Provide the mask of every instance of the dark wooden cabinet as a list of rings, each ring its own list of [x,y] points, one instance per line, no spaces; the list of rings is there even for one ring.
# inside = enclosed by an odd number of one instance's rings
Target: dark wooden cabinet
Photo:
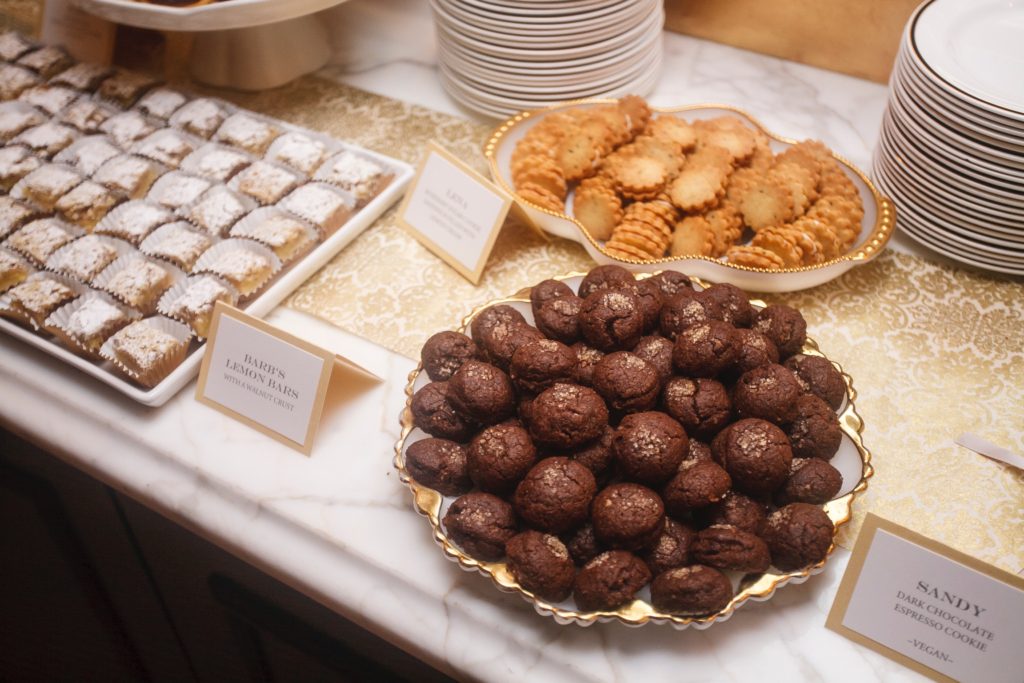
[[[227,552],[7,432],[0,432],[0,620],[0,681],[72,680],[83,681],[436,681],[451,680],[411,656]]]

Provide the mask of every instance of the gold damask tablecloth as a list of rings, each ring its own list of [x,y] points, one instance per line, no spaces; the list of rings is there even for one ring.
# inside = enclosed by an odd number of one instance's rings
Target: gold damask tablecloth
[[[966,430],[1019,453],[1024,451],[1024,283],[935,264],[912,256],[886,252],[873,262],[815,289],[765,298],[799,307],[822,351],[853,376],[858,408],[866,423],[864,441],[873,454],[876,471],[850,525],[840,534],[840,543],[849,549],[868,510],[1015,573],[1024,569],[1024,473],[955,445],[954,439]],[[455,327],[472,307],[559,273],[587,269],[593,263],[578,244],[556,238],[547,241],[513,220],[503,229],[478,287],[469,283],[398,227],[393,208],[298,290],[286,303],[412,358],[430,333]],[[281,89],[250,95],[216,92],[242,106],[338,136],[416,165],[427,142],[433,139],[485,174],[481,148],[491,128],[316,78],[305,78]]]

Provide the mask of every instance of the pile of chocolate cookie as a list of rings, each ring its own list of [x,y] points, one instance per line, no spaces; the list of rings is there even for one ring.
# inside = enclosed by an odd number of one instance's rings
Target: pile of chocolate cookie
[[[715,614],[729,605],[741,575],[798,570],[822,562],[831,546],[835,527],[821,506],[839,493],[843,477],[830,463],[843,437],[837,413],[846,395],[846,381],[827,358],[803,353],[807,326],[799,311],[785,305],[753,306],[742,290],[725,283],[699,289],[683,274],[669,270],[639,280],[620,266],[597,266],[583,278],[576,293],[564,281],[546,280],[530,290],[533,325],[513,305],[501,304],[482,309],[472,320],[468,335],[446,330],[431,336],[422,348],[422,365],[430,380],[413,394],[410,407],[414,425],[430,436],[408,443],[404,466],[415,482],[453,498],[442,520],[445,535],[470,557],[486,562],[506,561],[509,572],[527,592],[552,604],[572,598],[581,612],[608,612],[627,606],[649,582],[653,608],[664,613],[692,616]]]

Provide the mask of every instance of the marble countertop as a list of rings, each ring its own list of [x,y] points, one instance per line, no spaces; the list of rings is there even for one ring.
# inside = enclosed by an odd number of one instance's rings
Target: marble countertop
[[[351,402],[331,393],[312,456],[306,458],[194,401],[192,384],[158,411],[139,406],[13,339],[0,338],[0,396],[19,398],[0,402],[0,424],[40,444],[104,482],[154,508],[442,670],[460,679],[562,681],[798,680],[901,681],[923,678],[825,629],[824,622],[850,554],[839,548],[823,573],[802,584],[783,587],[769,603],[748,603],[731,620],[703,631],[654,626],[632,629],[613,623],[584,628],[560,625],[538,614],[518,596],[498,593],[489,581],[444,560],[391,464],[406,379],[414,362],[299,312],[278,308],[268,321],[354,360],[386,379]],[[657,105],[721,101],[744,107],[781,135],[821,138],[865,169],[869,163],[886,98],[884,86],[668,33],[663,75],[650,100]],[[449,99],[438,84],[428,4],[412,0],[353,0],[329,14],[337,59],[322,74],[355,86],[450,113],[476,118]],[[61,430],[51,428],[54,413],[62,414]]]

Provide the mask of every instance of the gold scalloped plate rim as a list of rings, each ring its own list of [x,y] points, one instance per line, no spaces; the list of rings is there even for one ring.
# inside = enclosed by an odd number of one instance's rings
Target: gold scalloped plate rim
[[[715,614],[695,617],[659,612],[650,604],[638,599],[616,611],[583,612],[553,605],[520,586],[507,570],[505,562],[487,562],[478,560],[466,554],[450,541],[441,526],[440,510],[444,495],[415,481],[406,468],[403,453],[405,443],[414,426],[410,407],[416,381],[422,370],[422,362],[409,374],[405,389],[406,403],[400,415],[401,430],[392,460],[401,480],[411,490],[415,510],[429,519],[434,540],[442,549],[447,559],[454,561],[464,570],[478,572],[489,578],[500,591],[518,593],[528,602],[532,603],[539,614],[552,617],[560,624],[575,624],[586,627],[598,622],[618,621],[628,626],[638,627],[650,622],[660,624],[667,623],[678,629],[693,627],[704,629],[717,622],[724,621],[749,600],[762,601],[769,600],[778,588],[791,583],[798,584],[821,572],[835,548],[835,539],[842,527],[851,520],[854,499],[865,491],[874,472],[871,454],[864,445],[862,437],[864,422],[855,407],[856,394],[851,376],[836,362],[830,360],[842,375],[847,391],[846,407],[838,416],[843,433],[851,440],[862,460],[861,478],[849,492],[823,505],[835,528],[832,542],[825,557],[819,563],[799,570],[778,574],[765,572],[752,581],[751,574],[742,578],[739,590],[727,606]],[[464,318],[456,331],[465,332],[474,317],[487,307],[512,302],[529,302],[530,287],[526,287],[512,295],[492,300],[476,307]],[[809,338],[801,352],[824,357],[813,339]],[[585,275],[581,272],[573,272],[552,278],[560,281]],[[751,303],[761,309],[767,305],[761,299],[750,299]],[[691,278],[703,288],[708,284],[698,278]],[[636,278],[643,279],[656,273],[640,273]]]
[[[484,146],[484,154],[488,162],[492,178],[501,188],[518,202],[536,211],[571,223],[594,249],[607,258],[620,263],[641,266],[683,264],[693,261],[703,261],[734,270],[772,275],[813,272],[848,261],[854,265],[867,262],[879,255],[892,236],[896,221],[896,208],[892,200],[881,194],[868,176],[845,157],[830,149],[832,156],[863,182],[870,192],[876,204],[876,223],[857,249],[819,264],[777,269],[767,269],[730,263],[710,256],[694,255],[642,260],[624,258],[608,253],[579,221],[565,213],[557,212],[520,197],[506,181],[497,163],[497,148],[509,131],[530,118],[581,105],[615,104],[616,99],[598,98],[583,98],[560,103],[541,109],[520,112],[497,126]],[[703,109],[727,110],[742,116],[761,132],[776,141],[791,145],[796,144],[798,140],[778,135],[766,129],[760,121],[741,108],[721,103],[701,103],[671,107],[651,107],[652,112],[667,114]]]

